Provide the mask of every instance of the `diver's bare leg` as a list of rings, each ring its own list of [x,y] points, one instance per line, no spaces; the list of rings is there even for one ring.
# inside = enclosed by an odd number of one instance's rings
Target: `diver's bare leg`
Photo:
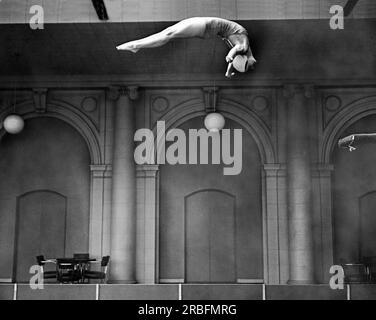
[[[158,33],[152,35],[145,38],[128,42],[125,43],[116,47],[119,50],[126,50],[131,51],[135,53],[140,49],[144,48],[148,48],[159,47],[164,45],[169,42],[172,38],[170,35],[170,27]]]
[[[151,48],[163,46],[171,40],[177,38],[181,38],[202,37],[205,31],[206,26],[206,22],[205,18],[190,18],[181,21],[176,24],[169,27],[165,29],[160,32],[144,38],[138,40],[130,41],[116,47],[119,50],[127,50],[131,51],[135,53],[140,49],[145,48]]]

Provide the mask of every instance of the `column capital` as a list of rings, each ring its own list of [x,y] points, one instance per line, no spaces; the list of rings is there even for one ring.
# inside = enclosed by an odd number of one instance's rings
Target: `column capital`
[[[330,177],[332,172],[334,171],[334,166],[333,164],[323,163],[318,163],[313,166],[312,171],[313,177]]]
[[[333,164],[325,163],[317,163],[314,165],[314,169],[318,170],[319,171],[330,171],[330,172],[334,170],[334,166]]]
[[[264,170],[267,177],[271,177],[282,176],[286,174],[286,165],[284,164],[274,163],[272,164],[264,164]]]
[[[122,87],[116,86],[109,86],[108,89],[108,95],[107,95],[110,100],[117,100],[120,96],[120,88]]]
[[[122,86],[114,85],[108,87],[108,96],[110,100],[115,100],[119,99],[119,97],[123,95],[127,96],[132,100],[136,100],[138,97],[138,86]]]
[[[286,98],[292,98],[297,94],[303,94],[305,98],[313,98],[315,94],[315,88],[314,84],[298,84],[294,83],[296,84],[285,84],[283,87],[283,96]]]
[[[137,177],[156,177],[159,171],[159,165],[137,165],[136,167]]]
[[[127,86],[126,88],[128,97],[132,100],[134,100],[138,99],[139,93],[139,87],[137,86]]]
[[[110,177],[112,174],[112,165],[102,164],[98,164],[100,165],[90,165],[90,169],[93,177],[96,178]]]

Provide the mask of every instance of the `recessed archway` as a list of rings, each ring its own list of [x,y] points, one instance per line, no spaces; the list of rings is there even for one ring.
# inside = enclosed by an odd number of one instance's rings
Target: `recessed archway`
[[[342,262],[351,263],[358,262],[369,256],[376,254],[375,238],[376,230],[376,221],[374,217],[376,181],[376,172],[374,164],[376,160],[376,144],[370,143],[360,145],[353,153],[344,149],[334,148],[330,158],[334,166],[332,189],[333,197],[333,216],[334,262],[337,263]],[[363,110],[358,110],[341,128],[337,135],[347,135],[355,133],[370,132],[376,132],[376,109],[371,107]]]
[[[1,251],[1,260],[9,262],[0,266],[2,274],[14,275],[14,280],[21,281],[26,281],[27,271],[24,267],[35,262],[35,256],[40,254],[49,255],[53,257],[70,255],[74,252],[84,252],[88,250],[89,233],[90,181],[90,166],[91,159],[89,150],[85,141],[77,131],[65,121],[56,118],[40,117],[26,118],[24,131],[16,135],[4,134],[0,142],[0,200],[2,204],[0,212],[2,223],[0,227],[0,231],[4,236],[6,249]],[[54,247],[55,251],[48,247],[45,242],[51,242],[54,236],[64,239],[64,245]],[[59,236],[51,234],[51,230],[59,230]],[[17,233],[22,233],[23,237],[19,238]],[[15,268],[20,266],[23,270]],[[66,219],[61,216],[66,214]]]
[[[221,283],[262,282],[264,277],[263,218],[262,197],[262,166],[261,157],[256,143],[251,134],[238,123],[227,117],[225,128],[231,129],[242,129],[243,150],[242,155],[242,170],[239,175],[227,176],[223,174],[223,163],[217,164],[194,164],[160,165],[160,176],[159,257],[160,265],[159,273],[161,282],[181,281],[190,282]],[[203,123],[204,115],[200,115],[180,123],[178,128],[184,131],[187,137],[189,129],[199,129]],[[224,253],[228,255],[226,260],[218,257]],[[218,250],[219,243],[223,246],[222,250]]]
[[[91,160],[91,164],[101,164],[101,160],[102,158],[97,129],[92,121],[83,113],[73,106],[64,101],[56,100],[52,100],[48,102],[46,111],[41,113],[34,110],[34,103],[30,100],[28,100],[16,105],[17,110],[26,110],[18,113],[25,119],[42,118],[46,117],[59,119],[69,124],[79,132],[84,140],[85,140],[90,153]],[[4,119],[12,110],[11,107],[0,111],[0,119]],[[0,131],[0,141],[5,133],[3,127]]]

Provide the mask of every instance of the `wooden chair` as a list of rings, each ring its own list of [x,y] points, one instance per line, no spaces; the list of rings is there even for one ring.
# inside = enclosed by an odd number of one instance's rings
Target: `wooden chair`
[[[83,272],[89,267],[89,263],[87,262],[83,262],[82,260],[79,265],[81,275],[81,279],[82,283],[84,281],[83,276]],[[73,256],[74,259],[77,259],[88,260],[90,256],[89,253],[74,253]]]
[[[357,283],[367,283],[369,278],[367,268],[365,264],[364,263],[360,263],[356,262],[358,263],[347,263],[342,265],[342,266],[344,270],[345,277],[344,281],[346,284]]]
[[[96,279],[101,280],[102,283],[105,283],[106,281],[108,266],[110,258],[110,256],[103,256],[101,260],[101,269],[100,271],[86,270],[83,271],[83,277],[84,281],[86,278],[89,282],[90,279]]]
[[[53,260],[46,260],[43,255],[40,255],[36,256],[37,263],[41,268],[43,274],[43,278],[46,279],[56,279],[57,277],[57,272],[55,271],[44,271],[44,265],[47,263],[52,263],[56,264],[57,263]]]
[[[367,257],[363,257],[362,261],[366,266],[369,279],[369,282],[374,283],[376,283],[376,256],[371,256]]]

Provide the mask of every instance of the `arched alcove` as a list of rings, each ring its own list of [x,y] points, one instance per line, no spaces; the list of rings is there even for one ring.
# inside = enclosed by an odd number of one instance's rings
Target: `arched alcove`
[[[160,185],[159,189],[160,199],[159,224],[159,277],[161,282],[167,281],[206,282],[213,282],[217,283],[226,282],[242,282],[263,279],[263,221],[262,198],[262,160],[266,156],[260,154],[258,146],[252,135],[240,124],[227,116],[225,129],[242,129],[242,170],[239,175],[227,176],[223,174],[223,163],[217,164],[211,164],[209,155],[209,164],[160,165]],[[175,121],[173,126],[183,130],[188,140],[188,129],[202,129],[204,115],[191,114],[185,120]],[[192,263],[191,257],[202,263],[207,260],[214,263],[204,277],[199,277],[190,267]],[[213,243],[215,237],[222,235],[225,247],[234,241],[234,247],[220,250]],[[227,262],[226,267],[221,269],[218,257],[225,252],[233,256],[233,260]],[[213,237],[211,244],[207,241],[192,242],[192,237],[196,238],[195,232],[199,232],[202,239]],[[209,225],[210,218],[217,217],[219,223],[213,223],[208,230],[205,226]],[[206,255],[207,250],[213,250],[217,256]],[[198,223],[201,229],[195,230],[193,226]],[[196,271],[201,268],[196,266]],[[167,149],[170,143],[166,143]]]
[[[264,122],[253,112],[249,108],[231,100],[223,99],[219,103],[217,109],[226,119],[230,119],[240,124],[253,138],[256,143],[261,159],[262,163],[275,163],[276,159],[275,152],[270,133]],[[178,127],[190,119],[206,115],[204,106],[200,100],[188,101],[187,103],[183,103],[173,108],[163,116],[160,120],[165,122],[165,126],[166,132],[170,129]],[[157,127],[155,123],[153,128],[153,132],[156,140],[155,145],[158,146],[157,135]],[[155,155],[162,152],[155,147]],[[204,128],[204,123],[202,122],[201,126],[198,128]]]
[[[15,246],[14,269],[13,279],[19,282],[27,282],[30,278],[29,268],[35,264],[35,256],[42,254],[47,258],[52,257],[64,257],[65,252],[66,238],[67,199],[67,197],[51,190],[35,190],[21,195],[17,199],[16,238]],[[45,268],[56,269],[54,265],[47,264]]]
[[[184,258],[185,262],[185,281],[189,283],[196,282],[224,282],[233,283],[237,282],[237,229],[239,229],[236,219],[237,198],[232,194],[216,189],[205,189],[198,190],[184,197],[184,208],[185,242],[184,246],[185,254]]]
[[[86,142],[78,131],[66,122],[54,117],[40,117],[26,117],[24,130],[16,135],[4,133],[0,141],[0,200],[2,204],[0,210],[1,223],[0,228],[1,239],[0,244],[0,272],[5,275],[18,275],[15,271],[17,251],[27,252],[27,258],[23,255],[17,257],[19,263],[20,257],[25,257],[29,262],[34,261],[37,254],[70,255],[77,251],[84,252],[88,250],[89,208],[90,194],[90,170],[91,156]],[[43,252],[43,241],[52,241],[44,236],[49,233],[40,232],[39,243],[24,240],[23,245],[38,246],[20,249],[15,243],[19,238],[15,231],[21,232],[26,236],[37,231],[43,224],[47,226],[44,231],[52,226],[44,218],[53,216],[58,212],[63,212],[66,205],[66,215],[65,224],[54,225],[54,229],[60,229],[65,238],[64,249],[62,253],[60,249],[55,252]],[[35,226],[31,225],[27,228],[28,223],[23,230],[19,230],[19,226],[23,226],[23,216],[26,220],[31,217],[36,219],[31,219]],[[38,193],[38,201],[33,198],[26,198],[32,205],[24,205],[24,195],[36,195],[38,190],[44,190]],[[50,195],[59,194],[66,204],[59,205],[60,202]],[[26,281],[23,277],[20,281]]]
[[[367,256],[376,254],[376,220],[374,217],[376,201],[375,195],[376,185],[376,171],[375,167],[376,157],[376,144],[372,143],[365,143],[360,146],[353,152],[344,149],[334,148],[331,157],[334,167],[332,188],[333,196],[333,224],[334,246],[334,261],[337,263],[341,261],[350,262],[355,262],[360,260]],[[373,105],[363,109],[351,110],[353,117],[344,122],[342,126],[342,130],[332,136],[344,136],[355,133],[372,132],[376,132],[376,110]]]
[[[371,96],[354,101],[346,106],[335,115],[328,124],[323,133],[322,143],[319,149],[319,158],[322,163],[330,163],[331,159],[333,153],[337,147],[339,138],[344,135],[345,130],[357,121],[370,115],[376,114],[376,96]]]
[[[45,112],[40,113],[35,111],[33,101],[28,100],[16,105],[18,112],[24,119],[24,120],[36,118],[54,118],[59,119],[67,123],[78,131],[86,143],[90,154],[91,164],[100,164],[102,159],[99,143],[98,131],[95,125],[86,115],[76,108],[65,101],[57,100],[50,100],[47,104],[47,108]],[[9,108],[0,111],[0,119],[4,119],[6,115],[12,112],[13,108]],[[5,129],[0,129],[0,141],[5,133]]]

